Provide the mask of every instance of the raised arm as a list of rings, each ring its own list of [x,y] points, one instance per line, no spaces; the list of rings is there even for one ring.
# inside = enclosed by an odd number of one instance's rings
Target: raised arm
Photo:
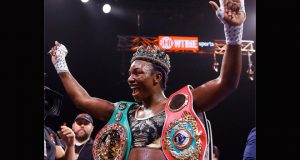
[[[197,87],[192,91],[194,99],[194,108],[196,112],[200,112],[207,111],[211,109],[222,100],[231,93],[237,88],[239,83],[242,65],[241,43],[242,37],[243,27],[243,23],[246,17],[244,5],[244,0],[220,0],[220,8],[216,3],[212,1],[209,2],[212,7],[216,12],[217,16],[221,21],[224,25],[224,28],[226,40],[226,48],[222,63],[220,74],[217,78],[207,82],[202,85]]]
[[[91,97],[88,93],[77,81],[72,75],[69,70],[66,62],[65,57],[66,56],[68,52],[64,45],[61,44],[56,41],[54,46],[51,51],[51,59],[54,66],[61,80],[66,91],[70,98],[77,108],[78,108],[92,115],[98,119],[105,121],[109,120],[110,117],[114,110],[114,105],[110,102],[106,100],[94,97]]]

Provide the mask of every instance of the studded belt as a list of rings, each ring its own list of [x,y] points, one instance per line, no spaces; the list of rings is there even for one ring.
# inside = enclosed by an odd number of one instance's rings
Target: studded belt
[[[192,86],[188,85],[183,88],[172,94],[169,98],[165,106],[166,115],[166,119],[164,125],[162,135],[162,148],[164,153],[168,160],[182,159],[186,159],[203,160],[207,143],[207,137],[206,132],[204,126],[195,113],[193,107],[193,97],[191,92]]]
[[[131,143],[131,133],[127,117],[127,113],[130,107],[136,104],[137,103],[131,102],[120,101],[115,105],[115,109],[110,119],[106,125],[99,131],[95,137],[95,138],[92,151],[93,151],[93,155],[94,159],[106,159],[123,160],[123,159],[127,160],[127,159],[129,155]]]

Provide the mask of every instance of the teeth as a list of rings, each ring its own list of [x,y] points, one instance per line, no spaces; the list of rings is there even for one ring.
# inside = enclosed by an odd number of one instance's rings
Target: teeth
[[[137,91],[137,89],[136,88],[132,88],[133,93],[134,95]]]

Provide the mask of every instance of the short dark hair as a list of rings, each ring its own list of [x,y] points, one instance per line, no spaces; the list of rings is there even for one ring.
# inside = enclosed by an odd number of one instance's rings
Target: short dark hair
[[[163,76],[161,83],[160,81],[161,88],[165,91],[167,86],[166,84],[168,80],[168,74],[166,70],[162,67],[159,65],[152,63],[154,70],[155,71],[161,72],[162,74],[162,78]]]

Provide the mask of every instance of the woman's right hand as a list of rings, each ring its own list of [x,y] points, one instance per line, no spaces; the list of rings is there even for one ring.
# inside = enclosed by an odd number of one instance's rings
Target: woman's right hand
[[[84,111],[92,115],[96,118],[104,121],[108,121],[110,118],[115,108],[113,103],[103,99],[94,97],[91,97],[88,93],[77,81],[72,75],[69,70],[66,62],[65,58],[68,52],[68,51],[65,46],[57,41],[55,41],[55,45],[50,51],[51,56],[51,60],[59,76],[63,83],[65,89],[70,98],[75,105],[75,106]]]
[[[53,64],[54,65],[56,70],[58,73],[63,72],[69,72],[69,70],[65,60],[65,58],[68,52],[67,48],[62,44],[61,44],[57,41],[55,41],[55,46],[53,47],[52,48],[50,52],[51,56],[51,60]]]
[[[65,58],[68,52],[68,51],[64,45],[59,43],[58,41],[55,41],[55,46],[52,47],[50,51],[51,56],[51,60],[53,64],[55,64],[57,60],[57,57],[60,56],[63,58]]]

